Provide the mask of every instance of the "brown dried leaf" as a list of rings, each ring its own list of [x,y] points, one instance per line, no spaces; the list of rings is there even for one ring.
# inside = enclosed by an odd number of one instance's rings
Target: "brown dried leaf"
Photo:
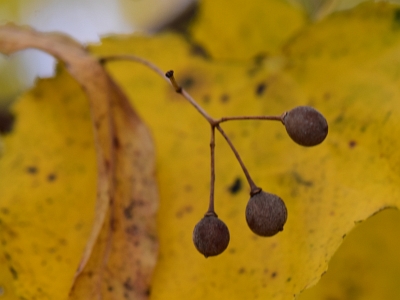
[[[8,24],[0,28],[0,51],[7,54],[28,48],[36,48],[51,54],[64,63],[71,74],[79,83],[87,94],[89,100],[92,116],[97,156],[98,177],[96,213],[92,231],[73,283],[71,298],[75,299],[79,298],[90,299],[94,298],[113,299],[118,298],[118,294],[124,293],[126,298],[145,299],[148,295],[150,279],[156,260],[158,243],[156,239],[155,216],[157,205],[157,194],[154,173],[154,160],[153,145],[148,130],[141,121],[118,86],[113,82],[104,69],[94,57],[90,56],[82,46],[68,37],[56,33],[43,34],[30,29]],[[110,293],[110,289],[122,292]]]

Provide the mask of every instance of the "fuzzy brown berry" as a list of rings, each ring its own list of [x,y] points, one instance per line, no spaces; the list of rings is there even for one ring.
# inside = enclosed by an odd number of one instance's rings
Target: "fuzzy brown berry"
[[[210,256],[215,256],[221,254],[227,247],[229,243],[230,237],[229,231],[227,227],[224,222],[219,219],[215,213],[207,213],[196,225],[193,232],[193,241],[195,246],[199,252],[203,254],[206,258]]]
[[[262,191],[253,195],[252,195],[247,205],[245,215],[246,213],[246,220],[251,230],[256,234],[262,236],[272,236],[279,232],[283,230],[283,227],[287,219],[287,210],[285,205],[282,199],[276,195]]]
[[[309,106],[298,106],[287,112],[283,119],[284,124],[287,132],[290,137],[297,143],[303,146],[314,146],[320,144],[326,137],[328,133],[328,125],[326,120],[323,115],[313,108]]]

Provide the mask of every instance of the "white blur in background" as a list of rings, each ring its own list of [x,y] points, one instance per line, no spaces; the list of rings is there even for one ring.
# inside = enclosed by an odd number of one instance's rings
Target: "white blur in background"
[[[152,32],[175,19],[194,4],[195,0],[0,0],[0,24],[11,22],[18,24],[28,25],[40,31],[56,31],[66,33],[82,43],[94,43],[99,42],[102,36],[114,34],[129,34],[140,31],[145,32]],[[49,55],[37,50],[27,50],[8,57],[0,55],[0,104],[6,104],[14,100],[16,96],[34,84],[35,77],[47,77],[52,75],[54,71],[55,60]]]

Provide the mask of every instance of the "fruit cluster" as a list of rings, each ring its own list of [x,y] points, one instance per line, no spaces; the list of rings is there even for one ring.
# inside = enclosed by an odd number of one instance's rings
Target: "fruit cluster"
[[[287,209],[283,200],[278,196],[253,187],[250,194],[251,196],[246,206],[245,215],[248,226],[255,234],[265,237],[270,237],[282,231],[287,219]],[[328,125],[326,120],[323,115],[313,108],[308,106],[299,106],[282,115],[281,120],[284,125],[289,136],[297,143],[303,146],[314,146],[320,144],[326,138],[328,131]],[[204,255],[205,257],[219,255],[226,249],[229,243],[230,237],[229,231],[224,222],[219,219],[214,211],[208,211],[200,222],[198,222],[193,231],[193,242],[198,251]]]
[[[219,255],[227,248],[230,238],[229,230],[225,223],[219,219],[214,209],[214,193],[215,173],[214,168],[215,128],[219,131],[229,145],[240,165],[250,186],[250,197],[245,212],[246,221],[250,229],[259,236],[270,237],[282,231],[287,219],[287,209],[283,200],[278,196],[264,191],[255,184],[235,147],[220,125],[223,122],[237,120],[267,120],[280,121],[285,127],[288,134],[293,141],[300,145],[308,147],[317,145],[323,142],[328,133],[328,125],[324,116],[315,109],[309,106],[298,106],[279,116],[243,116],[225,117],[218,119],[212,118],[182,87],[177,84],[172,70],[165,73],[152,63],[140,57],[132,55],[118,55],[116,56],[104,57],[99,61],[103,63],[111,60],[122,59],[135,61],[148,67],[163,77],[168,78],[176,92],[182,95],[209,123],[211,127],[211,177],[209,207],[203,218],[196,225],[193,232],[193,242],[198,251],[206,257]]]

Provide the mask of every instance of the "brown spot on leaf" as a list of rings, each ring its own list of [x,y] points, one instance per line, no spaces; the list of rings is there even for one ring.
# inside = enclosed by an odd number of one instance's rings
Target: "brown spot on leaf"
[[[126,219],[132,219],[133,215],[134,202],[132,200],[129,205],[125,208],[124,209],[124,215]]]
[[[243,267],[242,267],[238,270],[238,274],[242,274],[245,273],[246,269]]]
[[[328,92],[326,92],[325,94],[324,92],[323,99],[327,101],[328,100],[331,98],[331,94]]]
[[[113,144],[116,149],[119,149],[121,145],[120,140],[119,141],[118,137],[114,137],[113,140]]]
[[[34,175],[35,174],[39,171],[38,170],[36,166],[28,166],[26,169],[27,173]]]
[[[277,272],[272,272],[271,277],[271,278],[275,278],[277,276]]]
[[[134,236],[138,234],[139,233],[139,229],[137,225],[132,225],[128,227],[127,227],[125,231],[126,231],[127,234]]]
[[[228,102],[230,98],[228,94],[222,94],[220,98],[220,100],[223,104],[224,103]]]
[[[210,95],[207,94],[202,97],[202,101],[205,103],[209,103],[211,98]]]
[[[14,280],[17,280],[18,278],[18,274],[16,270],[12,267],[9,267],[9,269],[11,273]]]
[[[211,56],[208,52],[202,45],[198,44],[192,44],[190,51],[191,54],[195,56],[199,56],[205,59],[210,59],[211,57]]]
[[[186,214],[191,213],[193,211],[193,207],[191,205],[187,205],[183,207],[182,207],[177,211],[176,216],[177,218],[181,218]]]
[[[4,251],[4,256],[7,261],[11,261],[11,257],[9,253],[5,252]]]
[[[350,148],[354,148],[357,144],[358,143],[354,140],[350,140],[348,145],[349,145]]]
[[[132,219],[134,215],[134,211],[135,207],[140,206],[146,205],[145,204],[145,202],[143,200],[139,199],[138,200],[132,199],[128,206],[124,208],[124,215],[126,219]]]
[[[309,187],[313,186],[313,181],[304,179],[299,173],[295,172],[292,173],[292,174],[296,182],[297,183],[304,186]]]
[[[240,177],[237,177],[229,188],[228,188],[230,193],[232,194],[236,194],[241,191],[242,187],[242,181]]]
[[[4,207],[2,208],[0,208],[0,212],[6,215],[8,215],[10,211],[9,210],[8,208]]]
[[[267,87],[267,84],[264,82],[260,83],[256,86],[255,92],[258,97],[262,96],[264,93]]]
[[[194,86],[195,82],[195,79],[193,77],[187,76],[188,77],[184,77],[181,82],[181,87],[185,89],[189,89]]]
[[[124,288],[129,291],[133,291],[134,290],[134,286],[132,281],[130,277],[128,278],[127,278],[123,284]]]
[[[47,180],[48,182],[52,182],[56,180],[57,177],[55,173],[50,173],[49,175],[48,173]]]

